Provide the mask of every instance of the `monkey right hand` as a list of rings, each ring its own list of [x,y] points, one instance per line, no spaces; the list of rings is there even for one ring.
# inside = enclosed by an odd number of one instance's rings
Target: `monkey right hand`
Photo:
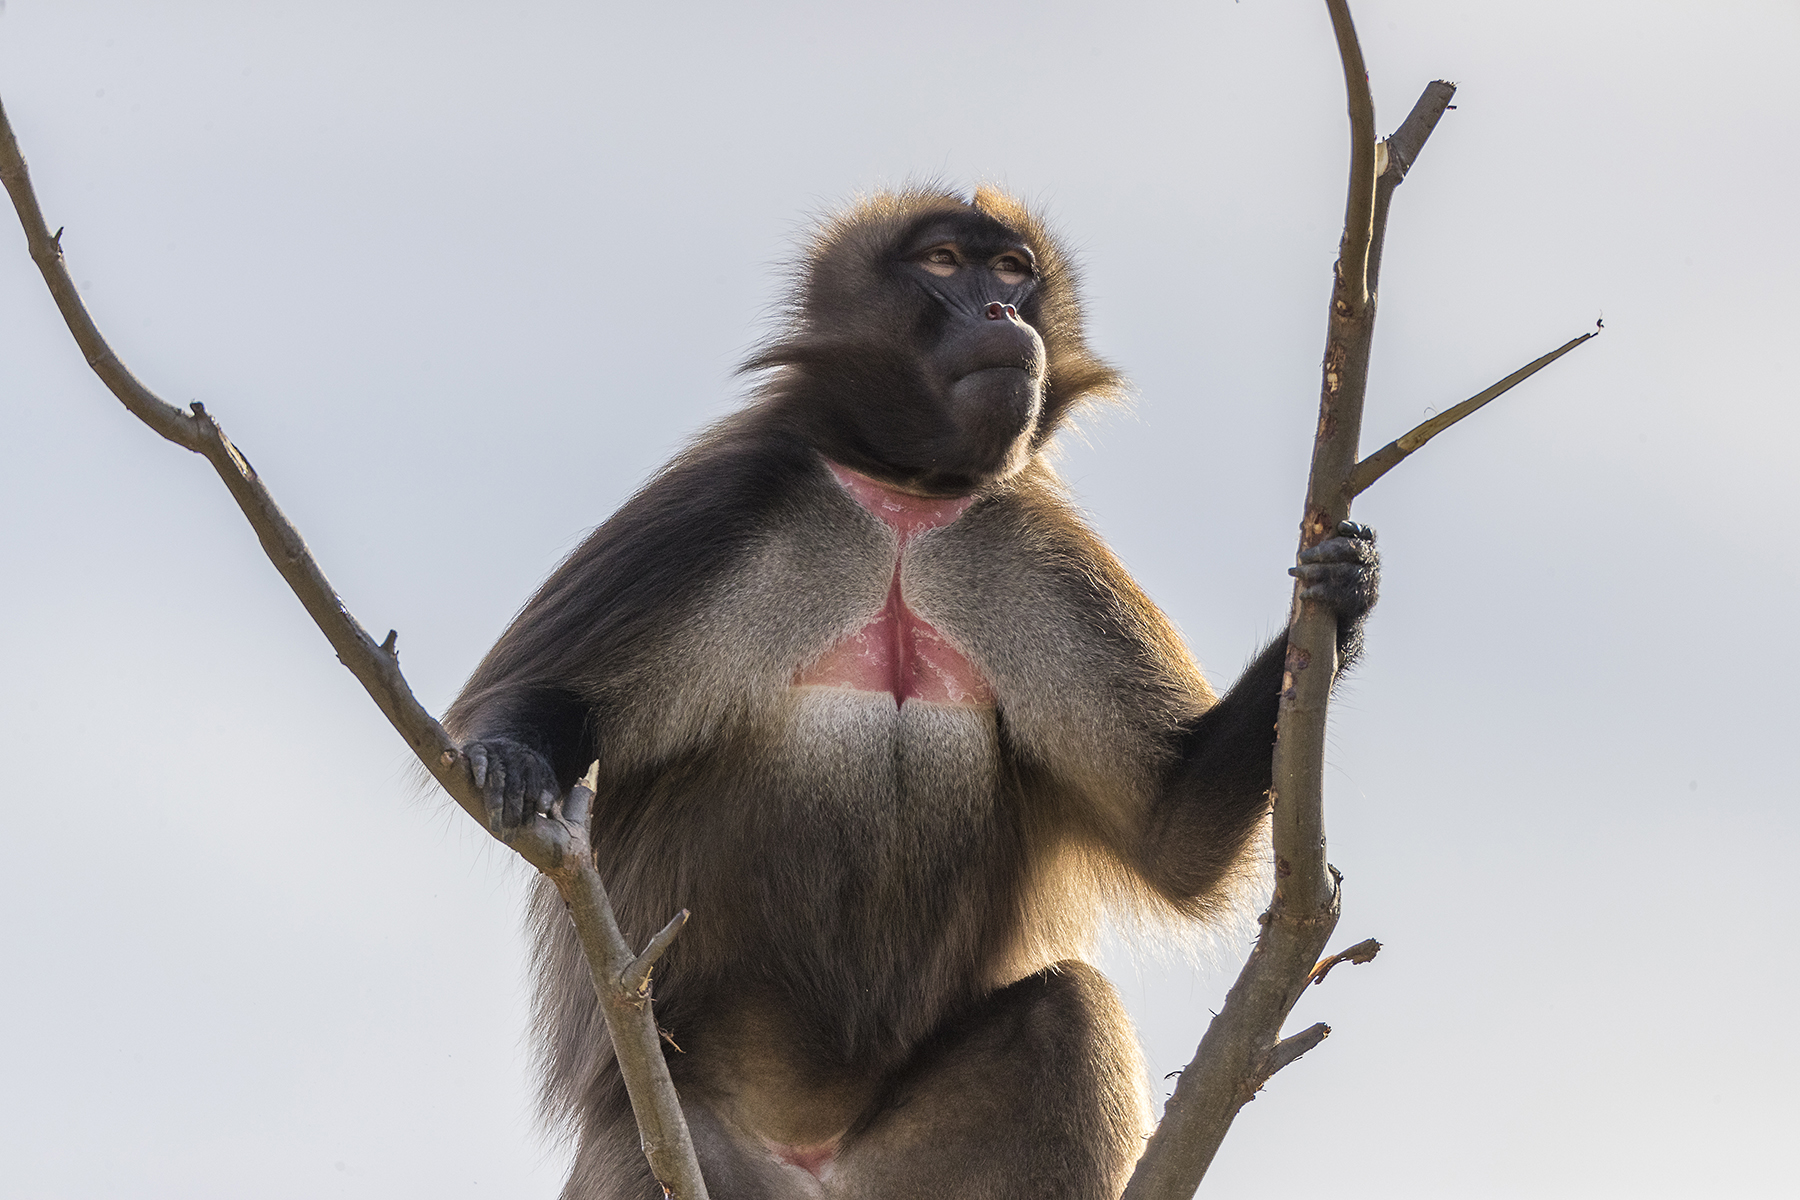
[[[519,828],[534,816],[549,816],[560,794],[553,768],[544,756],[525,744],[508,739],[495,738],[465,743],[461,749],[468,762],[474,785],[481,791],[485,804],[488,829],[495,834]]]

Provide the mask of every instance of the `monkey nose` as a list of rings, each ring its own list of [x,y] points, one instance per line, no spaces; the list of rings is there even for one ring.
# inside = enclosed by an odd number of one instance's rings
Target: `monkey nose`
[[[1017,319],[1018,314],[1016,308],[1010,304],[1005,304],[996,301],[988,303],[985,309],[985,317],[990,320],[999,320],[1005,318]]]

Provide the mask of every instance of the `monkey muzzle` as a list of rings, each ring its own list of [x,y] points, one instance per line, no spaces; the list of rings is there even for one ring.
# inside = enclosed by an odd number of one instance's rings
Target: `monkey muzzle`
[[[948,414],[955,428],[954,439],[977,474],[1007,473],[1014,468],[1041,415],[1046,353],[1042,340],[1031,326],[1019,319],[1015,306],[994,300],[979,309],[980,319],[964,322],[943,348],[942,367],[950,383],[947,393]]]

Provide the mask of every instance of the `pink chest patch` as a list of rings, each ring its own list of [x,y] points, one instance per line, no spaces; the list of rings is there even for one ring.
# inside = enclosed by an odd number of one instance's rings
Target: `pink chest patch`
[[[886,486],[834,464],[829,464],[834,476],[859,503],[893,529],[900,543],[886,603],[860,630],[832,647],[817,662],[796,672],[793,685],[828,687],[892,694],[897,707],[912,699],[947,705],[986,706],[993,704],[993,691],[974,665],[906,604],[900,588],[900,566],[908,543],[919,534],[954,522],[972,502],[972,497],[941,499],[917,497]]]

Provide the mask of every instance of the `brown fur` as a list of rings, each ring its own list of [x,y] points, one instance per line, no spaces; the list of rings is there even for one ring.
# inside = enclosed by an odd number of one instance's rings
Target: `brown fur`
[[[1216,698],[1170,625],[1076,514],[1040,451],[1076,404],[1117,391],[1118,377],[1086,348],[1067,256],[1018,203],[984,188],[971,202],[934,190],[871,198],[822,228],[797,285],[788,329],[751,363],[771,374],[748,409],[707,432],[561,566],[482,663],[448,717],[456,736],[512,754],[513,772],[552,771],[561,787],[598,757],[593,840],[624,931],[639,943],[683,906],[695,916],[656,974],[657,1018],[683,1050],[669,1056],[715,1197],[1096,1197],[1117,1194],[1148,1116],[1136,1043],[1109,984],[1081,961],[1109,896],[1205,915],[1225,898],[1263,816],[1279,657],[1266,652],[1231,695]],[[943,318],[895,255],[934,220],[982,245],[1013,237],[1036,255],[1036,276],[1017,304],[1048,356],[1035,414],[989,471],[960,488],[976,498],[959,520],[910,541],[898,567],[905,601],[982,671],[997,698],[993,708],[897,703],[889,694],[793,686],[794,676],[881,608],[896,563],[897,537],[832,479],[827,456],[904,487],[955,495],[959,476],[938,464],[916,406],[935,403],[930,366]],[[567,1198],[654,1197],[581,956],[553,890],[543,886],[534,903],[546,1106],[581,1138]],[[771,1148],[831,1146],[822,1182]]]

